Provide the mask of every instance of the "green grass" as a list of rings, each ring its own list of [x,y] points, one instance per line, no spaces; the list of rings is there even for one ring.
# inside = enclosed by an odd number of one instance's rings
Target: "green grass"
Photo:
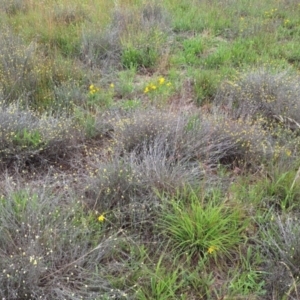
[[[225,207],[220,198],[221,196],[218,191],[212,191],[212,196],[198,195],[198,191],[191,190],[187,189],[174,198],[168,199],[168,196],[164,201],[171,206],[170,209],[163,213],[161,223],[162,229],[167,237],[174,243],[174,250],[178,253],[187,253],[193,256],[197,255],[204,256],[211,256],[215,258],[230,257],[236,246],[243,243],[244,237],[243,232],[248,224],[243,219],[243,211],[238,208]]]
[[[299,78],[300,62],[299,40],[300,26],[298,1],[197,0],[147,1],[138,0],[102,1],[71,0],[34,2],[16,0],[0,1],[0,299],[60,299],[132,299],[136,300],[151,299],[267,299],[300,299],[299,264],[299,172],[300,128]]]

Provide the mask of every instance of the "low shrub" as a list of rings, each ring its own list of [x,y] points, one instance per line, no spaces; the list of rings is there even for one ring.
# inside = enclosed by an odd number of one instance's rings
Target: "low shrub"
[[[139,147],[152,144],[155,139],[163,141],[166,150],[172,159],[185,159],[188,161],[198,161],[210,168],[215,168],[220,164],[231,166],[235,163],[240,163],[247,161],[254,166],[264,159],[273,157],[275,150],[275,141],[269,133],[249,121],[232,120],[218,109],[214,115],[197,114],[193,115],[182,115],[165,111],[155,111],[152,109],[149,113],[147,109],[145,110],[137,110],[124,115],[120,114],[115,117],[114,130],[115,147],[125,152],[137,151]]]
[[[299,229],[298,215],[293,215],[289,214],[280,216],[281,215],[268,214],[269,219],[266,225],[265,223],[260,225],[261,231],[261,236],[262,252],[265,256],[265,267],[266,274],[265,276],[268,299],[272,299],[275,295],[279,298],[286,297],[286,299],[298,299],[299,281],[299,262],[300,258],[299,245]]]
[[[267,70],[262,69],[248,73],[243,75],[235,81],[224,82],[217,94],[214,101],[216,105],[223,106],[235,118],[245,118],[249,117],[255,119],[260,119],[271,126],[275,126],[279,124],[293,131],[300,131],[300,121],[299,117],[300,107],[298,97],[300,89],[298,75],[290,75],[286,72],[281,72],[273,74]]]
[[[77,143],[81,137],[79,130],[75,128],[71,120],[63,117],[59,118],[43,115],[39,115],[29,110],[22,110],[16,105],[2,105],[0,109],[1,144],[0,149],[1,164],[0,165],[1,169],[14,166],[21,169],[24,167],[35,167],[39,166],[64,160],[71,154],[71,149],[75,150],[79,145]]]
[[[111,285],[108,274],[115,271],[112,264],[109,268],[106,264],[111,254],[116,258],[118,251],[114,250],[118,243],[124,243],[124,239],[115,235],[105,237],[105,225],[94,212],[86,212],[74,196],[65,192],[55,196],[51,191],[45,188],[31,189],[17,186],[8,180],[5,183],[5,191],[2,190],[0,201],[0,247],[1,255],[0,266],[1,270],[0,279],[0,297],[6,299],[94,299],[101,295],[105,295],[109,298],[116,297],[121,297],[126,293]],[[44,186],[52,187],[49,180]]]

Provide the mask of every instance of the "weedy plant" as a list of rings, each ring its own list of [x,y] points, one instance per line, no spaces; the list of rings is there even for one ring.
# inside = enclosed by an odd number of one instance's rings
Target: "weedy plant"
[[[203,38],[201,37],[195,37],[183,40],[182,45],[183,49],[182,54],[178,62],[185,65],[191,65],[195,66],[200,65],[201,61],[201,55],[202,55],[205,48]]]
[[[195,102],[199,105],[205,104],[207,102],[212,102],[216,94],[217,90],[220,80],[220,78],[216,72],[212,70],[204,70],[196,73],[194,79],[194,89],[196,98]]]
[[[144,300],[149,299],[178,299],[179,295],[178,295],[182,289],[187,283],[182,279],[182,275],[179,268],[175,269],[170,272],[167,268],[162,265],[163,258],[161,256],[156,264],[154,270],[146,270],[145,274],[150,277],[150,282],[147,284],[143,283],[143,278],[140,279],[139,286],[140,286],[136,294],[137,299]]]
[[[130,99],[123,101],[117,104],[117,106],[121,108],[122,110],[127,111],[131,111],[135,110],[139,108],[141,108],[142,104],[141,100],[137,99]]]
[[[127,14],[127,20],[134,20],[130,22],[127,21],[128,26],[125,34],[123,37],[122,42],[123,48],[121,56],[121,62],[125,68],[129,68],[134,67],[139,68],[151,68],[155,66],[163,52],[163,46],[166,42],[166,37],[165,33],[170,30],[168,17],[162,6],[155,3],[153,4],[147,4],[141,7],[139,11],[134,14]],[[134,29],[138,30],[136,35],[132,36],[131,32],[129,32]]]
[[[123,7],[117,7],[113,10],[111,23],[105,30],[99,32],[98,28],[85,30],[83,34],[81,52],[81,56],[84,62],[92,68],[103,66],[106,70],[113,66],[118,67],[122,66],[127,68],[138,67],[152,67],[157,61],[159,56],[162,51],[162,44],[165,39],[163,32],[169,30],[168,22],[162,7],[156,4],[147,4],[137,9],[130,9]],[[132,31],[137,34],[132,35]]]
[[[296,212],[298,213],[299,193],[299,187],[298,183],[299,177],[299,170],[294,170],[294,166],[286,166],[289,162],[286,160],[282,160],[285,162],[285,166],[280,167],[268,166],[260,175],[250,176],[247,178],[240,178],[231,185],[230,190],[234,193],[235,197],[248,204],[254,208],[262,212],[263,211],[275,210],[279,213]],[[297,161],[293,161],[293,164],[297,165]]]
[[[136,87],[134,83],[137,71],[135,67],[129,68],[131,69],[120,71],[118,74],[118,80],[116,84],[116,93],[118,97],[125,99],[131,97],[135,92]]]
[[[266,179],[261,182],[261,187],[264,191],[265,195],[263,201],[268,203],[270,206],[274,206],[275,208],[280,209],[284,211],[289,210],[297,210],[298,203],[300,194],[298,193],[300,192],[299,187],[297,183],[299,179],[299,172],[294,171],[284,172],[285,173],[279,172],[274,174],[274,177],[271,177],[272,180]]]
[[[147,101],[149,98],[153,104],[159,107],[163,107],[166,106],[167,102],[168,101],[173,90],[171,82],[166,80],[164,76],[160,76],[157,80],[149,82],[148,83],[145,87],[144,89],[144,93],[147,97]]]
[[[264,277],[267,273],[262,270],[263,258],[261,254],[256,247],[251,247],[251,246],[245,250],[239,255],[240,261],[232,272],[229,276],[230,283],[229,284],[229,297],[243,297],[248,296],[250,297],[254,295],[257,296],[266,296],[265,283]]]
[[[113,92],[113,87],[107,88],[109,89],[103,90],[102,88],[98,87],[93,84],[92,83],[89,87],[88,97],[86,102],[86,106],[89,110],[90,111],[94,111],[98,109],[103,109],[107,108],[112,105],[113,100],[113,96],[114,90]]]
[[[21,37],[17,36],[8,28],[1,28],[0,33],[1,52],[0,59],[1,57],[0,64],[1,65],[0,72],[0,94],[2,99],[8,102],[16,101],[21,98],[26,99],[36,88],[36,79],[34,75],[34,55],[35,47],[34,43],[28,46],[22,41]]]

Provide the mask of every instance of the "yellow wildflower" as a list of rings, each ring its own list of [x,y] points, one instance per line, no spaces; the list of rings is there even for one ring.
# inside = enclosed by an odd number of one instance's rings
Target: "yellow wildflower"
[[[149,91],[149,87],[148,86],[144,89],[144,93],[148,93]]]
[[[93,84],[89,86],[89,94],[92,95],[93,95],[99,91],[99,88],[95,87]]]
[[[211,254],[214,253],[217,249],[217,247],[215,246],[210,246],[207,251],[210,255]]]
[[[160,85],[164,84],[165,80],[165,78],[164,77],[160,77],[159,80],[158,80]]]
[[[99,223],[100,222],[104,222],[105,218],[103,214],[101,214],[98,218]]]
[[[114,88],[114,84],[112,82],[110,85],[110,88]]]

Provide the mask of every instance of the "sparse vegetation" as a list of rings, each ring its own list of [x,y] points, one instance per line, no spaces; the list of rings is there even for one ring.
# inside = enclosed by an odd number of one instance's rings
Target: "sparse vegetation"
[[[38,2],[13,0],[0,1],[0,298],[10,300],[64,299],[73,300],[132,299],[136,300],[233,299],[300,300],[299,261],[300,146],[299,23],[300,4],[296,1],[192,0],[122,0],[118,1],[54,0]]]

